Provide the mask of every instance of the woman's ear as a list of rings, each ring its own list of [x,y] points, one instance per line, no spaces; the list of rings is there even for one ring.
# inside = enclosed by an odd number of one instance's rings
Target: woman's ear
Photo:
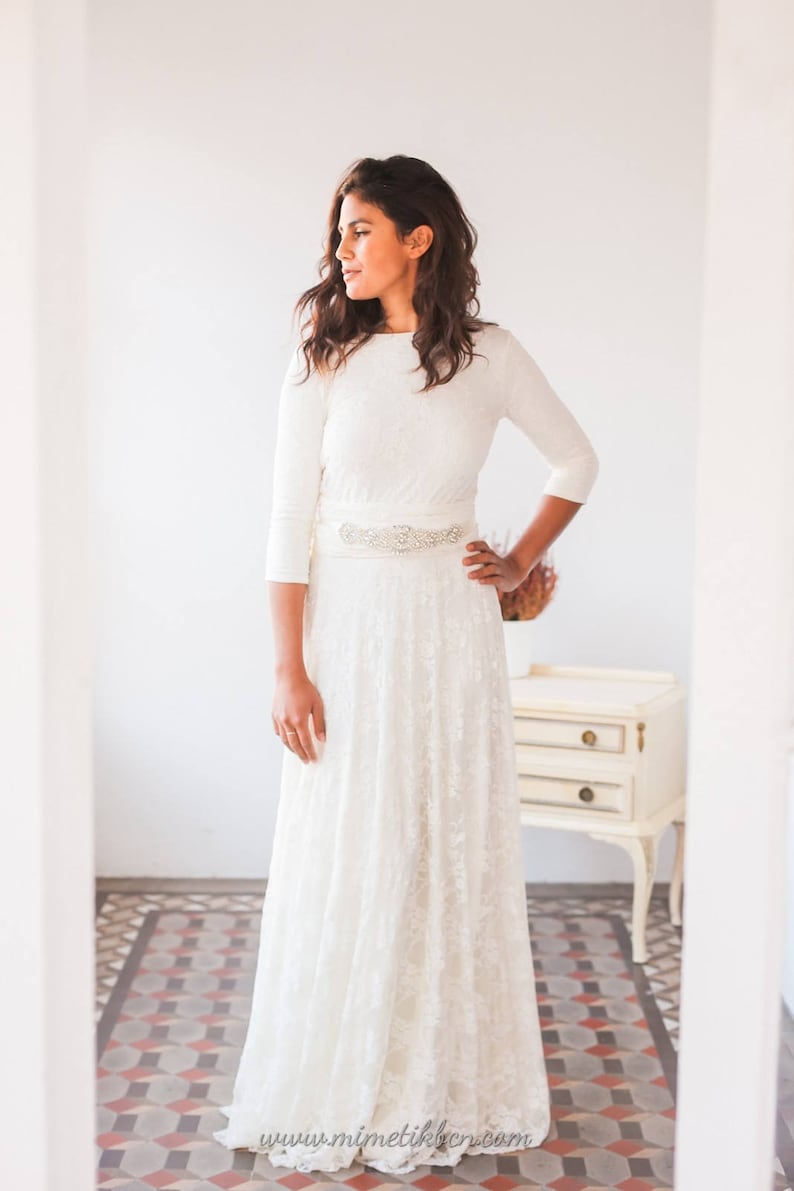
[[[411,256],[416,257],[421,256],[429,248],[433,238],[433,229],[428,225],[419,225],[411,232],[408,245],[412,251]]]

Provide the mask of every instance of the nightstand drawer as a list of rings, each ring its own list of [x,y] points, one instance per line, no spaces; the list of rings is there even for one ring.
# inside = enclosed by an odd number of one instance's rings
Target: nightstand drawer
[[[631,816],[632,806],[633,778],[629,776],[612,780],[596,779],[588,777],[562,777],[531,773],[518,773],[520,802],[526,805],[553,808],[567,808],[579,811],[596,812],[627,818]]]
[[[566,720],[522,715],[519,711],[515,716],[515,738],[517,743],[541,747],[575,749],[593,752],[622,753],[625,747],[625,725],[619,722],[611,723],[580,720]]]

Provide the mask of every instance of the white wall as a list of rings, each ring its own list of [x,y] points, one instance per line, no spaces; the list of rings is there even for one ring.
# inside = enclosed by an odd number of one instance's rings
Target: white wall
[[[600,455],[601,471],[592,497],[554,549],[561,576],[556,602],[539,623],[538,661],[669,668],[688,684],[695,431],[704,198],[709,6],[705,0],[511,3],[403,3],[398,11],[308,3],[299,6],[103,0],[90,6],[91,99],[94,124],[90,235],[95,539],[97,586],[96,694],[97,868],[102,875],[264,876],[268,869],[282,748],[271,730],[272,658],[264,563],[277,392],[286,362],[292,302],[315,278],[327,212],[338,175],[355,156],[406,152],[431,161],[454,184],[479,231],[482,314],[514,329],[585,426]],[[478,514],[483,532],[521,531],[534,513],[547,469],[512,426],[502,425],[482,477]],[[524,830],[527,880],[630,880],[632,866],[623,851],[575,835]],[[672,830],[661,847],[658,879],[668,879],[673,847]]]

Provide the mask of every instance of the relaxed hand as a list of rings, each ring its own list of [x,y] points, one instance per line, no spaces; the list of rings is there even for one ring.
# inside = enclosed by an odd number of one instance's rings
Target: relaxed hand
[[[319,692],[304,671],[277,676],[272,711],[272,719],[275,732],[287,747],[305,763],[317,760],[316,746],[309,727],[309,719],[312,719],[316,736],[322,742],[325,738],[325,720],[323,703]]]

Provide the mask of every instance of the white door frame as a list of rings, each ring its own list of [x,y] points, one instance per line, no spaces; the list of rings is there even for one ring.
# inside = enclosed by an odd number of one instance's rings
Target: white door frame
[[[3,370],[0,388],[0,604],[0,789],[2,796],[0,839],[1,941],[5,969],[0,984],[0,1016],[4,1031],[3,1077],[0,1081],[0,1147],[6,1184],[38,1190],[83,1191],[96,1183],[93,951],[93,802],[91,772],[91,610],[85,397],[84,229],[86,131],[84,105],[86,36],[83,0],[4,0],[0,7],[0,328]]]
[[[782,955],[786,778],[792,724],[794,503],[794,380],[791,344],[794,325],[794,6],[787,0],[714,0],[707,244],[696,505],[696,543],[683,967],[675,1180],[676,1191],[761,1191],[771,1180]],[[12,978],[0,982],[0,1010],[6,1030],[2,1100],[4,1175],[31,1190],[85,1191],[94,1180],[93,933],[93,816],[91,771],[89,511],[86,496],[83,228],[86,133],[83,106],[87,25],[83,0],[6,0],[0,12],[0,114],[5,166],[0,195],[0,324],[6,332],[0,431],[0,513],[4,548],[0,672],[4,740],[0,756],[7,819],[0,834],[4,953],[17,956]]]
[[[712,58],[705,271],[695,513],[695,545],[682,988],[674,1184],[677,1191],[766,1191],[772,1182],[785,911],[785,822],[794,702],[794,6],[787,0],[717,0],[712,11]]]

